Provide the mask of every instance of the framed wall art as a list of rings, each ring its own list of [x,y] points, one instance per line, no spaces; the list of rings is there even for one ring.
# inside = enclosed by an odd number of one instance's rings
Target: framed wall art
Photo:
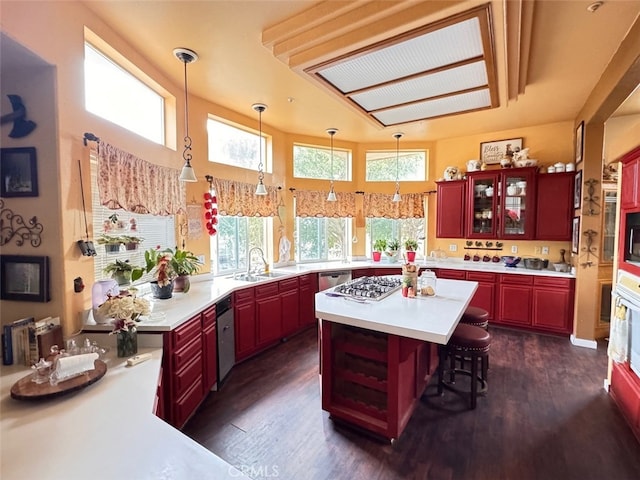
[[[578,253],[579,243],[579,236],[580,234],[579,229],[580,221],[580,217],[574,217],[573,219],[572,230],[572,253],[576,254]]]
[[[36,149],[33,147],[23,147],[21,148],[4,148],[0,149],[0,177],[1,181],[0,194],[1,197],[38,197],[38,177],[37,172]]]
[[[582,181],[582,170],[576,172],[574,179],[574,209],[578,209],[581,208]]]
[[[507,156],[511,156],[515,152],[521,150],[523,147],[523,138],[517,138],[513,139],[510,139],[486,142],[480,143],[480,161],[488,165],[495,164],[499,164],[501,159]]]
[[[0,299],[37,302],[47,302],[50,300],[49,289],[49,258],[45,256],[0,255]]]
[[[575,157],[575,161],[576,165],[583,161],[584,143],[584,122],[581,122],[578,126],[576,130],[576,140]]]

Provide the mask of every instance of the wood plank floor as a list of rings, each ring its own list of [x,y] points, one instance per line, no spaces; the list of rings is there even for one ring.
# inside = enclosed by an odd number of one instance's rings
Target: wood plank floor
[[[400,439],[393,445],[388,445],[334,423],[321,408],[316,332],[310,330],[257,357],[235,367],[220,392],[212,392],[184,429],[184,433],[253,478],[277,478],[289,480],[486,479],[526,480],[530,479],[623,480],[640,479],[640,446],[602,385],[606,374],[606,344],[594,350],[571,346],[569,339],[494,328],[490,359],[488,396],[480,397],[476,411],[466,411],[462,398],[447,390],[442,398],[434,395],[435,389],[431,384]]]

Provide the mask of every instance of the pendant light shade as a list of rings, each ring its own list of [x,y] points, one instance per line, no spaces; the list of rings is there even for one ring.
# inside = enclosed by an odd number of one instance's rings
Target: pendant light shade
[[[185,106],[185,130],[183,158],[185,163],[181,171],[179,179],[184,182],[196,182],[197,180],[195,173],[190,163],[192,158],[191,151],[192,140],[189,135],[188,112],[188,100],[187,77],[187,64],[197,61],[198,57],[194,51],[184,48],[177,48],[173,50],[173,52],[177,59],[184,63],[184,84]]]
[[[399,142],[400,138],[402,138],[404,134],[402,132],[398,132],[393,134],[393,136],[396,140],[396,177],[395,192],[392,199],[392,202],[400,202],[401,200],[399,180]]]
[[[331,142],[330,140],[330,173],[331,177],[330,184],[330,190],[327,199],[327,201],[333,202],[338,201],[334,189],[334,185],[333,162],[333,139],[334,135],[339,131],[335,128],[330,128],[325,131],[330,135]]]
[[[267,190],[263,182],[264,176],[263,168],[262,147],[263,140],[262,133],[262,114],[266,109],[268,105],[257,103],[252,105],[252,108],[259,113],[259,154],[258,177],[258,183],[256,187],[255,195],[267,195]]]

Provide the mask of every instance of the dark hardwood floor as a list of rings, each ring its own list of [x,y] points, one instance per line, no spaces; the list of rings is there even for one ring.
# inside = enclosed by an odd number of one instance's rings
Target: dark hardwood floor
[[[245,363],[235,366],[222,389],[210,394],[183,432],[252,478],[277,478],[289,480],[420,479],[526,480],[530,479],[623,480],[640,479],[640,446],[603,386],[607,366],[606,345],[599,345],[598,351],[572,346],[568,339],[493,328],[488,395],[479,398],[476,411],[465,410],[464,399],[446,389],[443,397],[435,396],[435,385],[430,386],[400,439],[389,445],[334,423],[321,408],[316,332],[310,330]]]

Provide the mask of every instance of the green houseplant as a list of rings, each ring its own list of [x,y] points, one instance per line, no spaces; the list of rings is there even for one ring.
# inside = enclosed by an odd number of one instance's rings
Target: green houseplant
[[[144,273],[149,273],[153,272],[154,278],[150,283],[152,292],[155,298],[162,299],[167,299],[172,297],[173,289],[173,281],[176,274],[171,264],[172,251],[169,249],[161,250],[159,246],[154,249],[149,249],[145,251],[145,267],[133,270],[131,278],[134,281],[141,278]]]
[[[398,257],[398,252],[400,248],[400,243],[397,239],[393,239],[388,241],[386,247],[385,254],[389,262],[395,262]]]
[[[133,265],[127,260],[116,260],[110,263],[104,268],[104,272],[109,275],[120,285],[126,285],[131,282],[132,276],[133,271],[141,268]]]
[[[408,262],[412,262],[415,261],[416,251],[418,247],[418,244],[416,240],[412,239],[408,239],[404,241],[404,246],[406,253],[406,257]]]
[[[174,283],[174,291],[186,293],[190,290],[190,281],[189,276],[194,274],[199,270],[202,263],[191,251],[179,249],[176,245],[175,250],[166,249],[171,253],[170,265],[176,275]]]
[[[385,239],[378,239],[374,241],[373,247],[373,251],[372,255],[374,261],[380,261],[381,256],[381,252],[385,251],[386,247],[387,247],[387,243]]]

